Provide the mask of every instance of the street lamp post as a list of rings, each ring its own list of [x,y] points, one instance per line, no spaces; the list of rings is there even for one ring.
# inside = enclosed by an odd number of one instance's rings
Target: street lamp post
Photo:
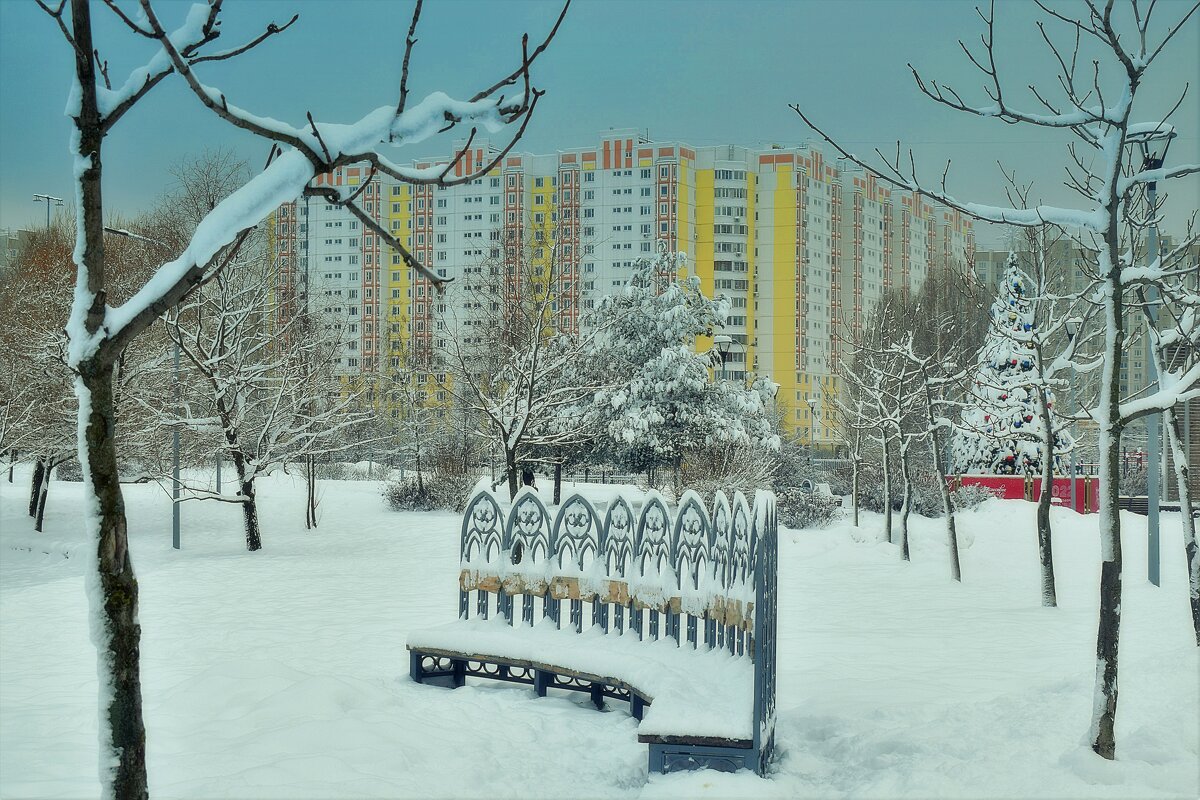
[[[810,436],[810,451],[815,450],[815,430],[816,408],[817,402],[815,398],[809,397],[806,402],[810,410],[809,424]]]
[[[33,202],[45,202],[46,206],[46,226],[49,230],[50,224],[52,207],[62,207],[64,203],[62,198],[57,197],[46,194],[33,194]]]
[[[1160,521],[1159,517],[1160,491],[1160,415],[1156,413],[1146,417],[1147,455],[1148,580],[1155,586],[1160,586]],[[1126,138],[1141,150],[1143,171],[1161,169],[1171,140],[1177,135],[1174,129],[1167,124],[1159,124],[1152,129],[1138,130]],[[1147,201],[1149,220],[1147,243],[1147,266],[1153,266],[1159,259],[1157,212],[1156,181],[1148,181],[1147,186]],[[1148,329],[1146,340],[1145,353],[1148,387],[1158,382],[1154,358],[1155,344]],[[1148,309],[1148,327],[1155,327],[1157,318],[1157,292],[1152,282],[1147,293]]]
[[[1078,512],[1077,484],[1078,480],[1076,454],[1077,441],[1072,446],[1070,453],[1070,473],[1071,505],[1073,510]],[[1073,343],[1081,328],[1082,320],[1076,317],[1065,320],[1065,330],[1069,344]],[[1072,368],[1069,388],[1071,413],[1073,414],[1076,401],[1076,374]]]

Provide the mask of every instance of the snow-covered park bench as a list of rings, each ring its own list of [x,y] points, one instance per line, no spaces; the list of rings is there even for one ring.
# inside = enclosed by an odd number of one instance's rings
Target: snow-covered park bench
[[[748,768],[762,774],[774,748],[776,653],[777,533],[773,494],[758,492],[752,508],[740,492],[731,501],[718,492],[710,512],[694,492],[684,494],[674,514],[658,494],[613,500],[601,513],[579,494],[566,498],[553,517],[533,491],[524,488],[506,512],[487,491],[475,494],[465,510],[460,542],[459,620],[408,635],[412,680],[461,686],[467,676],[530,684],[539,697],[552,689],[586,692],[599,709],[607,697],[626,701],[639,724],[638,741],[649,744],[649,770],[666,772],[706,767],[726,771]]]

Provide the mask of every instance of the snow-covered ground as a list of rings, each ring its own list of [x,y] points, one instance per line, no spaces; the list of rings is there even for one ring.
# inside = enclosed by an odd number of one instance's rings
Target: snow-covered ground
[[[375,482],[325,482],[320,530],[303,530],[303,484],[277,475],[260,489],[264,551],[245,553],[237,507],[185,502],[182,551],[170,549],[170,502],[156,486],[127,486],[133,557],[141,581],[142,665],[151,795],[182,798],[369,797],[1195,797],[1200,795],[1200,671],[1186,604],[1186,577],[1178,518],[1165,514],[1162,589],[1145,582],[1144,519],[1125,516],[1126,587],[1122,630],[1118,762],[1100,761],[1085,744],[1092,690],[1099,553],[1094,520],[1055,510],[1059,609],[1040,608],[1032,504],[999,500],[961,517],[964,584],[952,583],[937,521],[915,519],[912,564],[901,564],[895,546],[874,542],[880,519],[867,514],[861,529],[781,532],[779,759],[770,779],[707,772],[646,778],[646,752],[622,703],[596,714],[583,696],[534,699],[530,688],[482,683],[453,691],[408,682],[405,632],[453,619],[456,610],[457,520],[452,514],[399,514],[387,511]],[[0,483],[0,797],[92,797],[98,794],[95,654],[87,635],[78,523],[80,484],[54,483],[44,535],[33,534],[26,510],[29,471],[18,470],[17,484]]]

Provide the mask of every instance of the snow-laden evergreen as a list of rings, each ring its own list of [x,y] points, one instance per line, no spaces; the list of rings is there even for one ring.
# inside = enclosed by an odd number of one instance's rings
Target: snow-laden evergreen
[[[1020,267],[1015,253],[1010,252],[996,299],[991,308],[991,324],[988,336],[979,352],[976,373],[970,388],[970,404],[962,412],[961,426],[956,429],[951,445],[954,472],[1036,476],[1041,473],[1041,443],[1047,434],[1040,412],[1037,385],[1042,379],[1037,343],[1039,335],[1035,283]],[[1061,426],[1052,424],[1055,474],[1066,473],[1062,457],[1074,444],[1071,434]],[[1053,392],[1047,387],[1046,396],[1052,419],[1056,419]]]
[[[778,437],[773,433],[767,409],[776,387],[766,378],[759,378],[748,388],[739,382],[714,380],[714,352],[697,346],[697,340],[723,327],[730,307],[725,297],[709,298],[703,293],[699,277],[685,274],[686,253],[670,253],[662,242],[656,259],[639,263],[629,283],[620,291],[603,299],[587,324],[598,331],[588,359],[592,367],[608,377],[595,383],[607,386],[596,394],[590,413],[597,417],[619,458],[639,470],[678,463],[685,452],[713,445],[778,448]]]

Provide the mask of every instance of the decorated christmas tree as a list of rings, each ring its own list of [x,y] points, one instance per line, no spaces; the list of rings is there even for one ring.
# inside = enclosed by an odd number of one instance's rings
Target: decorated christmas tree
[[[1031,295],[1033,281],[1020,269],[1015,254],[1009,253],[998,297],[992,306],[990,331],[979,352],[977,369],[959,427],[951,443],[953,470],[960,474],[1040,475],[1041,471],[1041,450],[1046,431],[1039,405],[1038,386],[1042,379],[1038,358],[1040,335],[1036,318],[1036,301]],[[1046,388],[1046,403],[1051,415],[1052,440],[1055,456],[1054,473],[1064,473],[1061,455],[1070,449],[1074,441],[1054,412],[1054,394]]]

